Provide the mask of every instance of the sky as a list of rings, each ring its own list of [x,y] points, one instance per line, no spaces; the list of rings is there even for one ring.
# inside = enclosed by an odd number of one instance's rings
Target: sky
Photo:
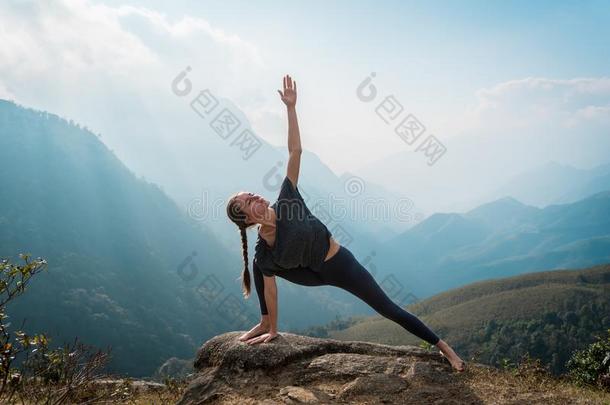
[[[201,86],[209,86],[243,110],[258,135],[274,145],[286,145],[287,127],[284,107],[277,94],[283,74],[289,74],[297,81],[299,96],[297,107],[303,147],[316,153],[337,174],[371,164],[407,147],[375,113],[373,105],[358,98],[355,89],[372,71],[380,96],[394,95],[406,112],[414,114],[441,142],[464,135],[497,136],[496,132],[516,130],[531,134],[541,130],[576,133],[583,130],[609,133],[610,121],[610,47],[610,4],[606,1],[306,1],[197,1],[59,0],[41,3],[9,0],[0,4],[0,95],[33,107],[60,112],[101,131],[112,148],[137,167],[138,155],[119,132],[129,130],[129,123],[111,124],[111,112],[102,118],[82,105],[99,104],[98,109],[114,109],[114,113],[128,121],[122,111],[137,106],[156,116],[155,103],[172,76],[189,65]],[[583,150],[582,157],[566,163],[584,166],[601,163],[601,157]]]

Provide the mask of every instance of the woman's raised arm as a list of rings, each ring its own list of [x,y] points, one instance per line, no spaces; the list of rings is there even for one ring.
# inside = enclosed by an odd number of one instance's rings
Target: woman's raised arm
[[[293,82],[290,76],[286,75],[283,80],[283,94],[279,89],[278,91],[282,100],[287,107],[288,123],[288,147],[289,157],[287,171],[287,176],[292,182],[294,187],[296,188],[300,169],[301,149],[300,135],[296,111],[297,90],[296,81]]]

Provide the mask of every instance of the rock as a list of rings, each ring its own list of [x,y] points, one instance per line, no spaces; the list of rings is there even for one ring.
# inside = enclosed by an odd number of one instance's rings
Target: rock
[[[289,386],[283,388],[279,391],[280,396],[286,396],[291,402],[302,403],[319,403],[318,397],[312,392],[304,388],[295,386]]]
[[[157,382],[144,380],[128,379],[115,379],[101,378],[93,380],[93,384],[99,387],[110,387],[115,388],[122,385],[129,385],[134,391],[139,393],[157,391],[161,391],[165,389],[165,385]]]
[[[191,405],[207,403],[228,403],[235,401],[246,403],[290,404],[305,403],[357,403],[361,400],[366,402],[403,403],[401,398],[406,398],[412,385],[439,373],[447,374],[443,379],[451,378],[451,366],[436,352],[432,352],[413,346],[394,346],[365,342],[315,338],[289,333],[282,333],[271,342],[250,345],[236,339],[244,332],[229,332],[210,339],[198,350],[194,363],[195,375],[177,405]]]
[[[159,367],[153,376],[153,379],[157,381],[163,381],[164,378],[169,377],[179,379],[186,378],[194,372],[193,365],[193,359],[189,360],[181,359],[174,357],[172,357],[166,361]]]
[[[357,395],[373,395],[380,396],[398,393],[408,388],[408,382],[403,378],[399,376],[389,374],[377,373],[365,376],[358,377],[344,386],[339,396],[341,398],[348,398]]]
[[[430,364],[425,362],[414,362],[409,369],[407,373],[407,378],[420,378],[425,379],[434,378],[437,374],[436,372]]]

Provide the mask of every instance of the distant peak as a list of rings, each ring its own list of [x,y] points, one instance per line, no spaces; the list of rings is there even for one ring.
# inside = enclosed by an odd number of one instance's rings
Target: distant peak
[[[495,202],[499,204],[509,204],[521,206],[522,206],[526,205],[524,204],[518,200],[510,196],[504,196],[504,197],[497,199]]]
[[[467,217],[495,217],[499,216],[507,218],[515,214],[519,214],[533,208],[525,204],[510,196],[506,196],[481,205],[463,214]]]
[[[518,200],[511,196],[505,196],[492,201],[487,203],[483,204],[473,210],[475,210],[484,207],[492,207],[496,208],[501,207],[523,207],[527,206]]]

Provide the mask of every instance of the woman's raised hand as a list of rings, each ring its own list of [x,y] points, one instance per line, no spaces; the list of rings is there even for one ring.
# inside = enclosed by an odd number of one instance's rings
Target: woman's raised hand
[[[291,107],[295,106],[297,98],[297,90],[296,81],[293,81],[289,75],[286,75],[283,79],[283,93],[279,89],[278,92],[280,95],[282,100],[287,107]]]

